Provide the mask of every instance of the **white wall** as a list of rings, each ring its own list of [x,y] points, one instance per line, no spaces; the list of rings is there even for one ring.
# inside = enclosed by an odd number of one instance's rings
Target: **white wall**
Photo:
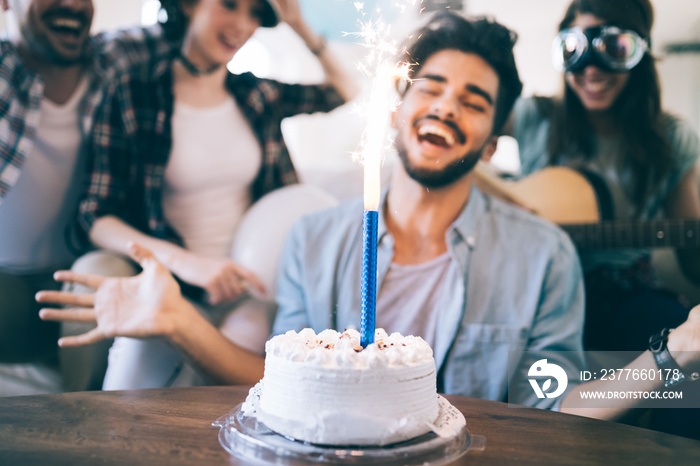
[[[93,29],[97,31],[113,29],[127,25],[131,25],[140,22],[143,0],[95,0],[95,16],[93,25]]]

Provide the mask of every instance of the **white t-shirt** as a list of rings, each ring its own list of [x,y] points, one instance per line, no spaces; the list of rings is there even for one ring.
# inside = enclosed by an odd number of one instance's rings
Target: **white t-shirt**
[[[260,169],[262,161],[261,147],[250,126],[233,98],[229,97],[224,103],[215,107],[199,108],[176,102],[172,119],[173,142],[170,157],[166,167],[163,206],[166,220],[182,237],[187,249],[199,254],[218,257],[230,257],[233,241],[239,221],[251,202],[250,187]]]
[[[434,344],[437,325],[438,308],[445,278],[451,263],[449,253],[445,253],[436,258],[424,263],[412,265],[400,265],[392,262],[383,281],[377,297],[376,327],[383,328],[389,333],[398,332],[404,335],[413,335],[422,337],[432,348]],[[410,293],[405,292],[410,289]]]
[[[88,87],[89,80],[84,78],[68,101],[62,105],[58,105],[44,98],[40,105],[40,120],[33,150],[26,159],[19,179],[0,206],[0,269],[16,272],[27,272],[54,269],[68,265],[76,258],[68,249],[65,237],[66,227],[74,216],[81,190],[81,182],[85,173],[84,151],[78,117],[77,108]]]

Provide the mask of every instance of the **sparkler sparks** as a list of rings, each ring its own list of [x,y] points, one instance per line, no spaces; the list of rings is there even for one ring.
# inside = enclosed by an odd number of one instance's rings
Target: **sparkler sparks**
[[[353,153],[353,159],[364,165],[364,210],[377,210],[379,206],[380,192],[380,169],[386,152],[394,142],[389,138],[390,116],[398,104],[398,98],[392,87],[395,79],[407,80],[411,64],[394,62],[398,50],[397,40],[391,39],[391,25],[383,21],[381,8],[377,7],[372,16],[366,12],[364,2],[357,1],[353,4],[363,18],[378,15],[377,19],[370,19],[361,23],[360,32],[351,33],[362,40],[362,44],[367,51],[365,59],[357,65],[359,71],[371,81],[369,96],[359,107],[360,114],[367,122],[362,138],[359,152]],[[393,5],[403,13],[409,5],[415,5],[417,0],[394,1]]]

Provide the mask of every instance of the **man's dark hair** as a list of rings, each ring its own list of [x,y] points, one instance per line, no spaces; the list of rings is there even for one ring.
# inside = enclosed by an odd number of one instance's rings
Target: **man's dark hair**
[[[514,59],[513,48],[517,40],[517,34],[504,26],[488,18],[467,19],[451,12],[444,12],[436,15],[422,28],[413,35],[413,39],[402,52],[401,61],[412,64],[409,75],[411,79],[419,72],[423,64],[434,54],[443,50],[452,49],[477,55],[486,61],[494,70],[499,78],[499,88],[495,104],[493,134],[499,134],[522,90],[522,86]]]

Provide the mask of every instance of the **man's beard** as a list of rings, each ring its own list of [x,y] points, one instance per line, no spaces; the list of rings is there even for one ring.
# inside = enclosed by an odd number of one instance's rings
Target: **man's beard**
[[[461,179],[472,170],[482,156],[485,145],[476,150],[468,152],[460,158],[439,169],[434,169],[418,168],[412,165],[409,159],[405,146],[397,141],[396,146],[399,157],[407,174],[414,180],[427,188],[436,189],[446,187],[456,182]]]

